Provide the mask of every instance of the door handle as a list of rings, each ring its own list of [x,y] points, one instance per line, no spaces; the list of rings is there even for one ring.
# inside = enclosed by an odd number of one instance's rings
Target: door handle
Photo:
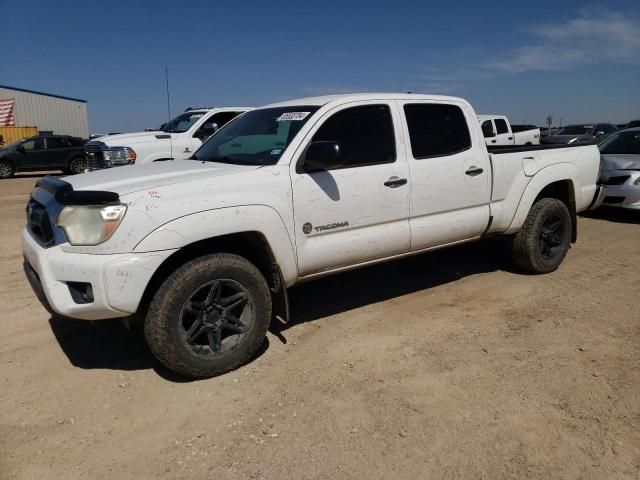
[[[492,140],[491,143],[496,143],[496,140]]]
[[[384,185],[391,188],[396,188],[401,186],[407,184],[407,180],[406,178],[402,178],[395,176],[391,176],[388,180],[384,182]]]
[[[476,176],[482,173],[483,171],[483,169],[478,167],[472,166],[464,173],[467,175],[472,176]]]
[[[508,137],[508,140],[513,140],[513,137]]]

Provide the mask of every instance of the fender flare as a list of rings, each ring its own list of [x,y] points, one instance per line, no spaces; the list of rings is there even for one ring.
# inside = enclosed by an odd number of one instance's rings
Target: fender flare
[[[577,169],[574,163],[558,163],[544,168],[538,171],[531,179],[528,183],[521,197],[515,214],[508,229],[504,233],[509,234],[516,233],[524,223],[529,212],[539,194],[550,184],[560,181],[567,181],[571,183],[575,196],[576,186],[575,178],[578,178]]]
[[[198,212],[180,217],[158,227],[141,239],[133,249],[134,252],[147,252],[174,249],[180,249],[197,242],[226,235],[253,232],[257,232],[263,236],[269,247],[276,263],[280,269],[285,286],[289,286],[297,280],[297,264],[294,246],[290,235],[283,220],[276,210],[269,206],[263,205],[242,205]]]

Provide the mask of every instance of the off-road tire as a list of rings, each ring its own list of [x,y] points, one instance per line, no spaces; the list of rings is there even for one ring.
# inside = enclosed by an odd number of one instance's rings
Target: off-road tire
[[[562,201],[552,198],[543,198],[536,202],[532,207],[520,231],[513,237],[511,252],[514,263],[519,267],[530,272],[542,274],[551,272],[557,269],[562,262],[570,246],[572,223],[568,208]],[[543,232],[543,227],[549,220],[555,218],[562,222],[562,233],[556,254],[551,258],[545,258],[541,245]]]
[[[197,258],[186,263],[173,272],[160,286],[151,301],[144,323],[144,334],[149,347],[157,359],[171,370],[181,375],[197,378],[204,378],[219,375],[235,369],[247,362],[256,352],[264,341],[271,318],[272,307],[270,291],[266,281],[258,269],[251,263],[242,257],[232,254],[218,253]],[[252,321],[247,331],[233,350],[221,352],[216,355],[211,349],[208,358],[194,351],[187,342],[180,316],[185,304],[192,293],[202,286],[216,280],[238,282],[246,291],[253,310]]]
[[[4,179],[13,177],[15,173],[15,167],[10,163],[6,161],[0,161],[0,179]]]
[[[67,169],[66,168],[66,173],[74,175],[84,173],[86,166],[86,159],[79,157],[71,160]]]

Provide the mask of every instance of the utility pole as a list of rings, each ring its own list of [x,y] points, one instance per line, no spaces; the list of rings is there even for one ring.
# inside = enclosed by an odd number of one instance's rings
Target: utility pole
[[[546,120],[548,127],[548,134],[550,134],[551,126],[552,126],[553,118],[551,115],[548,115],[546,119]]]

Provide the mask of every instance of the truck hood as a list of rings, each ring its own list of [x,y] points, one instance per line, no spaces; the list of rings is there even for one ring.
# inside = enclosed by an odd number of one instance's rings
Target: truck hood
[[[110,135],[97,138],[91,142],[100,142],[110,147],[123,146],[121,147],[131,146],[142,143],[153,142],[163,139],[169,140],[171,138],[175,138],[176,134],[171,134],[160,131],[155,131],[151,132],[136,132],[124,134]]]
[[[601,157],[603,171],[618,170],[640,170],[640,155],[636,154],[603,154]]]
[[[124,195],[142,190],[155,188],[163,186],[241,173],[263,167],[252,165],[237,165],[191,160],[173,160],[175,161],[157,162],[133,166],[126,166],[107,169],[67,177],[63,179],[73,186],[74,190],[90,190],[109,191]]]

